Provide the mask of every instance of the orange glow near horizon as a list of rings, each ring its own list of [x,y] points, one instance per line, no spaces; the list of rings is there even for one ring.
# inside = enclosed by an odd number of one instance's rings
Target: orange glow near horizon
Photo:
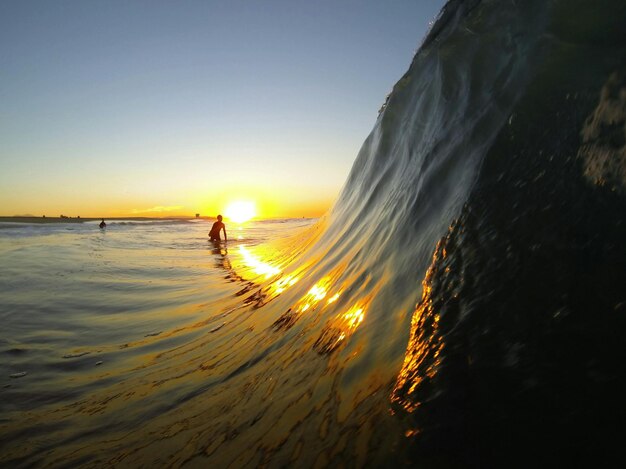
[[[196,213],[203,217],[215,217],[221,213],[232,223],[242,223],[243,211],[248,210],[248,217],[261,219],[282,218],[320,217],[332,206],[332,199],[315,193],[296,193],[288,187],[284,188],[273,187],[271,191],[264,187],[245,187],[247,188],[233,187],[207,195],[207,189],[190,189],[188,193],[181,196],[174,187],[161,196],[135,196],[121,192],[117,193],[109,191],[105,198],[102,191],[96,191],[78,188],[69,196],[60,191],[47,196],[45,200],[36,199],[36,194],[10,194],[6,197],[0,194],[1,201],[0,216],[12,217],[13,216],[58,217],[62,214],[74,218],[127,218],[144,217],[149,218],[194,217]],[[237,213],[230,216],[231,204]]]
[[[229,206],[229,202],[207,204],[201,200],[197,203],[187,203],[183,201],[179,204],[134,203],[129,201],[121,202],[114,200],[108,203],[84,201],[79,201],[75,203],[57,203],[46,205],[21,200],[19,204],[12,204],[0,207],[0,217],[26,216],[55,218],[63,215],[75,218],[79,217],[84,218],[159,218],[182,217],[194,218],[197,212],[202,217],[214,218],[219,214],[224,215],[228,223],[244,223],[228,216],[226,211]],[[295,218],[319,218],[330,208],[330,203],[308,204],[298,205],[290,201],[280,204],[260,198],[254,198],[256,212],[252,219]]]

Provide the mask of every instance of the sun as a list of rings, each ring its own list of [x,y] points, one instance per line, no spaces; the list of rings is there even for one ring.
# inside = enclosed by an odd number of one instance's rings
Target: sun
[[[254,202],[246,201],[234,201],[229,204],[226,208],[224,213],[226,217],[233,221],[237,223],[242,223],[251,219],[256,215],[256,208]]]

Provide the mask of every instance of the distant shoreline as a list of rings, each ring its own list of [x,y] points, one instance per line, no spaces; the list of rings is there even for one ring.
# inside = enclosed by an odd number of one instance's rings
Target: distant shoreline
[[[70,218],[50,217],[10,217],[0,216],[0,222],[35,224],[60,223],[81,223],[93,221],[99,221],[103,218],[93,218],[89,217],[81,218],[74,217]],[[160,218],[154,217],[116,217],[104,218],[105,221],[141,221],[164,220],[192,220],[199,219],[206,220],[213,219],[213,217],[207,217],[203,216],[198,218],[194,217],[164,217]]]

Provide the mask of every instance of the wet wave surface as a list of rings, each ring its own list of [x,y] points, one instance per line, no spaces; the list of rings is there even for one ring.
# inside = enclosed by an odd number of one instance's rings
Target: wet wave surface
[[[123,226],[100,233],[55,233],[48,236],[2,234],[3,304],[0,318],[12,332],[0,340],[3,366],[0,460],[14,466],[287,466],[524,467],[556,463],[613,466],[619,459],[625,416],[621,335],[624,331],[626,270],[624,174],[626,70],[626,9],[620,1],[584,2],[544,1],[512,2],[452,0],[447,4],[412,63],[387,100],[333,209],[319,221],[285,220],[245,227],[229,227],[229,244],[210,244],[203,225]]]

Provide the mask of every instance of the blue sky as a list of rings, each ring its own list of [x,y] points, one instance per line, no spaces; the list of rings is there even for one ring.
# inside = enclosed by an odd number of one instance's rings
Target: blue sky
[[[320,215],[337,195],[387,93],[406,70],[431,21],[443,5],[444,1],[255,1],[183,1],[179,2],[109,1],[8,1],[0,3],[0,214],[94,215],[157,214],[211,213],[232,199],[258,199],[266,216]]]

